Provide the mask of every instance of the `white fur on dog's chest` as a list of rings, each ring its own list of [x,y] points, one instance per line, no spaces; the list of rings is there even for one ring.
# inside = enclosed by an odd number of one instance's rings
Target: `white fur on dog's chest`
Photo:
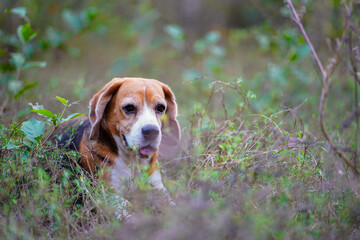
[[[149,165],[149,160],[150,162],[151,158],[147,159],[143,159],[139,158],[137,162],[134,158],[134,160],[131,164],[127,165],[124,160],[120,157],[119,157],[115,159],[115,164],[113,167],[111,171],[111,184],[116,191],[123,190],[128,188],[132,189],[134,187],[132,181],[133,176],[133,172],[131,168],[136,167],[134,168],[143,167]],[[162,183],[161,176],[159,170],[156,170],[149,178],[148,183],[153,186],[157,189],[163,189],[164,187]]]
[[[115,165],[111,170],[111,184],[116,191],[122,190],[121,189],[122,187],[126,187],[123,185],[126,184],[130,182],[132,176],[131,175],[131,170],[122,159],[122,158],[119,157],[115,159]]]

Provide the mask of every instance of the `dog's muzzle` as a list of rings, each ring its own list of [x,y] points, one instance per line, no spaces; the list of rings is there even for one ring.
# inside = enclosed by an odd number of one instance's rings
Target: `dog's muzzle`
[[[144,139],[150,141],[154,140],[158,137],[160,132],[158,127],[155,125],[146,125],[141,129]]]

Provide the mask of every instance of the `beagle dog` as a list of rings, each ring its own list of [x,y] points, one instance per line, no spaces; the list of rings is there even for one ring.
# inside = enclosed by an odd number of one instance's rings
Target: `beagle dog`
[[[89,117],[79,117],[66,122],[61,128],[62,133],[58,139],[58,144],[80,152],[80,165],[91,174],[95,171],[95,167],[99,166],[104,168],[101,178],[107,182],[117,191],[124,190],[126,186],[134,176],[134,166],[141,167],[147,167],[148,181],[154,188],[162,191],[170,198],[162,182],[160,172],[157,165],[160,144],[175,145],[180,142],[180,128],[177,119],[177,107],[174,94],[168,86],[154,79],[136,78],[114,78],[90,99]],[[123,205],[128,205],[127,200],[123,199]],[[120,213],[121,216],[128,213]]]

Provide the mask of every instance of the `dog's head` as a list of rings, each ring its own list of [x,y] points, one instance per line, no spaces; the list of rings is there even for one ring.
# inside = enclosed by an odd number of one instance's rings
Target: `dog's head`
[[[142,157],[149,157],[153,152],[157,151],[162,140],[174,145],[178,143],[180,139],[180,129],[177,119],[177,107],[174,95],[168,86],[156,80],[139,78],[115,78],[96,93],[90,101],[90,111],[89,116],[91,124],[90,139],[97,140],[102,130],[106,131],[113,136],[119,149],[126,151],[133,149]],[[164,130],[169,129],[168,133]]]

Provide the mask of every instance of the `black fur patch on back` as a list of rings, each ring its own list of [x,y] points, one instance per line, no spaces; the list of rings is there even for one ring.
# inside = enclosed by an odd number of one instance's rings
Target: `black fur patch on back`
[[[89,119],[82,119],[81,121],[71,122],[68,125],[64,130],[66,130],[61,135],[61,137],[58,143],[60,147],[64,147],[70,150],[73,150],[78,151],[79,149],[80,143],[85,130],[91,126]]]
[[[76,118],[69,121],[65,123],[54,133],[58,147],[65,148],[69,150],[79,151],[80,144],[84,134],[85,134],[85,139],[89,139],[89,128],[91,128],[91,124],[88,118],[80,117],[82,118]],[[117,154],[118,150],[116,143],[112,136],[100,125],[99,137],[97,140],[97,144],[107,150]],[[106,156],[101,156],[97,153],[95,153],[99,159],[105,160]]]

